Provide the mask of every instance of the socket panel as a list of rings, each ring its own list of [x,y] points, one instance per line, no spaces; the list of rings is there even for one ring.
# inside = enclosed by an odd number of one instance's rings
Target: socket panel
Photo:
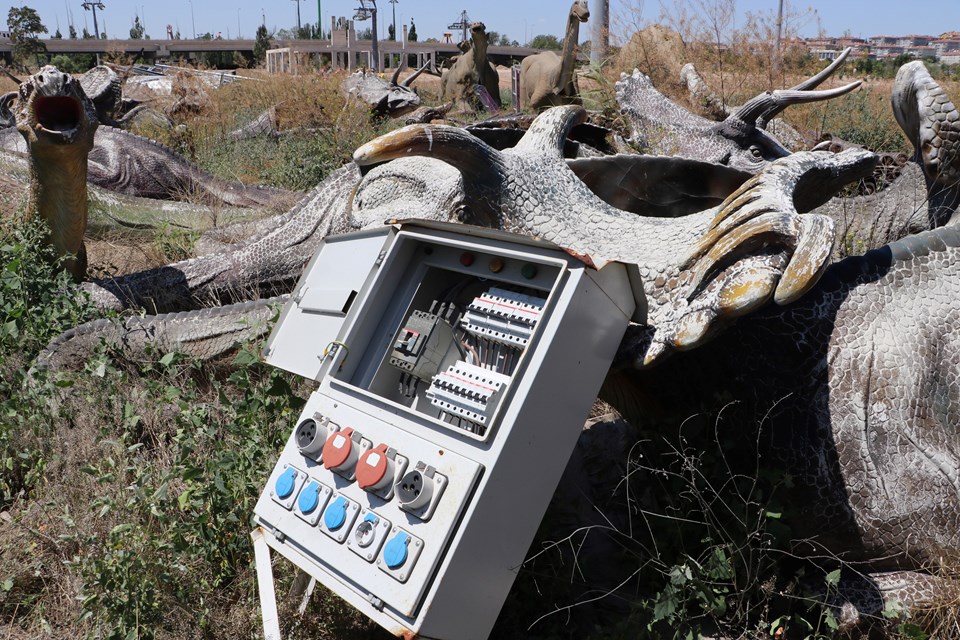
[[[444,450],[342,402],[334,402],[318,392],[313,392],[297,423],[328,420],[349,429],[352,424],[376,445],[368,451],[376,452],[380,445],[387,445],[411,464],[394,465],[389,484],[394,487],[419,464],[432,467],[443,482],[426,505],[415,509],[407,509],[393,488],[389,500],[328,468],[300,452],[295,433],[291,435],[267,484],[268,490],[257,503],[255,516],[282,544],[297,549],[309,559],[308,570],[330,572],[362,589],[408,617],[413,614],[453,532],[481,470],[480,465],[450,451]],[[304,514],[297,503],[299,494],[314,483],[321,489],[315,506],[312,494],[306,506],[315,508],[308,514]],[[409,536],[409,548],[403,563],[384,555],[388,550],[395,552],[400,542],[387,546],[401,534]],[[366,545],[365,531],[369,526],[368,515],[377,519],[373,539]],[[295,486],[282,500],[277,493],[277,483],[286,489],[291,481]]]

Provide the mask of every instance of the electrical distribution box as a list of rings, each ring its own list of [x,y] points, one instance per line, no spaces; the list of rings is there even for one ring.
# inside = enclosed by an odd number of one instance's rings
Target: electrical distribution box
[[[596,271],[553,244],[503,232],[437,223],[408,223],[326,239],[306,270],[264,348],[267,363],[318,381],[256,506],[255,519],[264,542],[394,634],[432,638],[487,638],[521,564],[628,324],[645,310],[635,267],[613,262]]]

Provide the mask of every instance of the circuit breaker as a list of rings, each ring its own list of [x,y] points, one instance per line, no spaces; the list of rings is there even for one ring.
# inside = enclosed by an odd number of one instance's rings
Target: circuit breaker
[[[630,319],[641,319],[645,308],[635,267],[611,262],[598,271],[551,243],[497,231],[434,223],[408,223],[326,239],[307,268],[263,351],[268,363],[318,381],[254,509],[259,534],[268,545],[396,635],[442,638],[487,638],[518,571]]]

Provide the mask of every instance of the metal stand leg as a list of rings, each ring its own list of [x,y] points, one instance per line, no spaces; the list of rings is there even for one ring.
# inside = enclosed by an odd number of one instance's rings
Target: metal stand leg
[[[258,527],[251,534],[255,555],[255,561],[265,640],[281,640],[278,614],[270,550],[263,535],[262,529]]]
[[[298,569],[288,595],[289,599],[301,598],[301,603],[298,608],[298,614],[303,617],[316,584],[316,579],[301,569]]]

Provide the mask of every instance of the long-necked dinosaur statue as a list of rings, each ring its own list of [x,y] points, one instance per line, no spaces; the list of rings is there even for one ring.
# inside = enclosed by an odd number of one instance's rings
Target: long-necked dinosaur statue
[[[500,98],[499,79],[495,66],[487,60],[488,36],[483,22],[472,22],[470,26],[471,42],[464,52],[457,57],[452,67],[444,71],[441,80],[441,100],[454,102],[455,108],[461,108],[472,111],[482,110],[484,106],[477,94],[476,87],[481,85],[487,92],[498,107],[503,106]]]
[[[590,14],[587,0],[574,0],[569,12],[560,56],[552,51],[544,51],[526,58],[521,62],[520,89],[520,107],[529,110],[538,110],[551,106],[581,103],[575,68],[580,24],[587,21]]]
[[[50,242],[61,256],[66,256],[65,267],[78,282],[84,278],[87,262],[84,241],[88,210],[86,179],[88,160],[98,125],[96,110],[77,80],[48,65],[20,87],[15,113],[17,122],[16,130],[11,131],[27,146],[32,177],[26,211],[45,220],[50,230]]]

